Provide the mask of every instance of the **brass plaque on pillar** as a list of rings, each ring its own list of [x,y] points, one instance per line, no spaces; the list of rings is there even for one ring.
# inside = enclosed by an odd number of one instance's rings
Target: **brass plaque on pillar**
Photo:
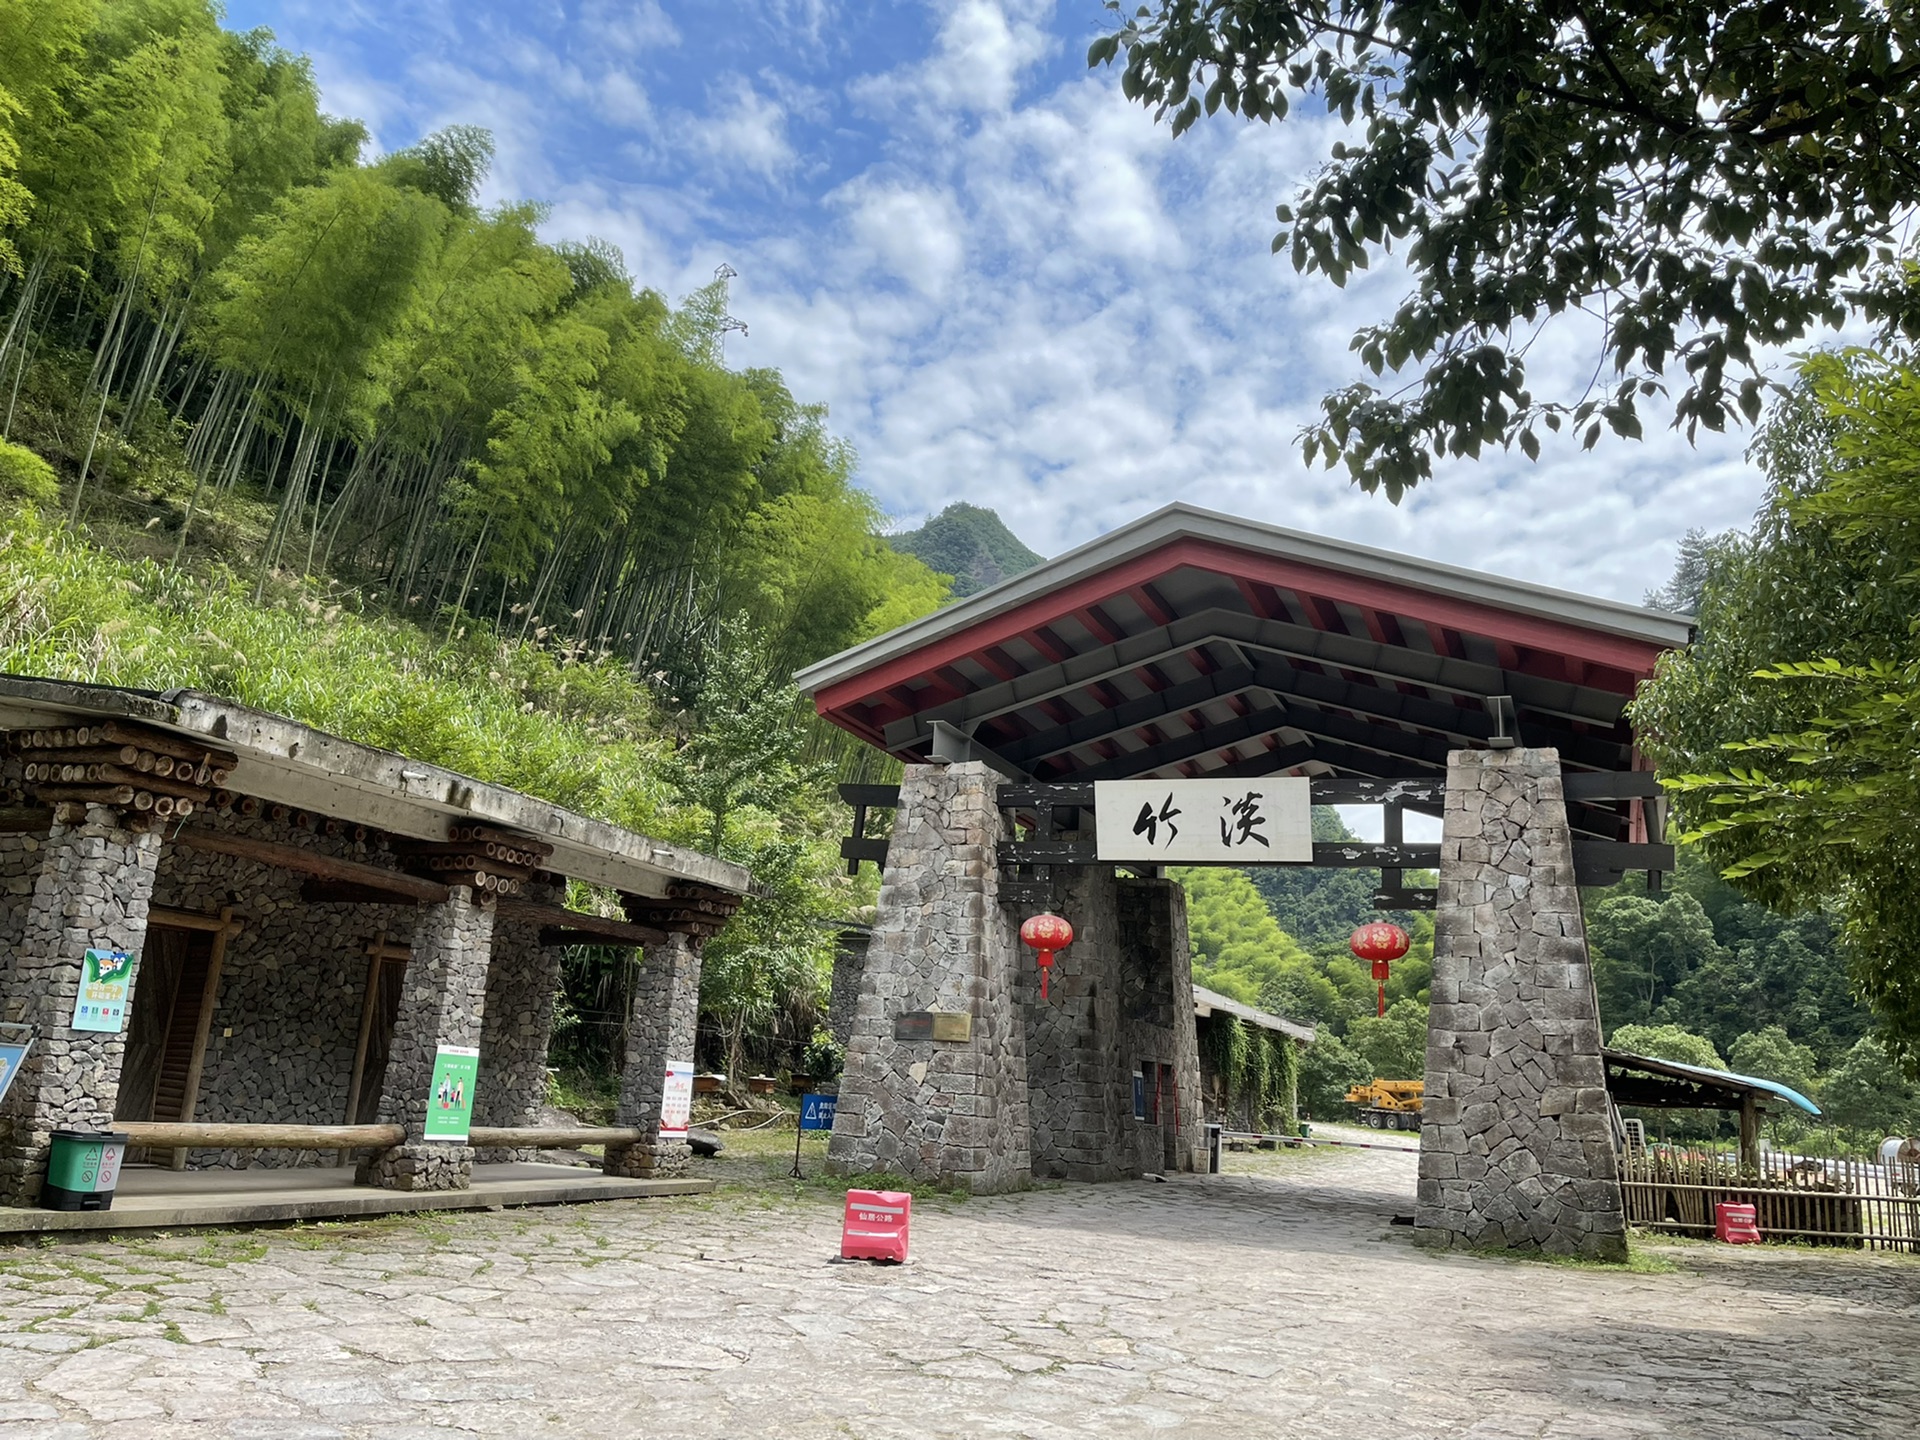
[[[971,1013],[920,1011],[904,1013],[896,1018],[893,1032],[895,1040],[928,1040],[948,1042],[965,1042],[971,1039]]]

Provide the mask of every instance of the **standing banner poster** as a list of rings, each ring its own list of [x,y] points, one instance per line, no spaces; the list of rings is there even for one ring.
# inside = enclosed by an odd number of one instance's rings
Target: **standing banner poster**
[[[687,1137],[691,1113],[693,1086],[693,1060],[667,1063],[664,1079],[659,1136],[663,1139],[683,1139]]]
[[[32,1045],[33,1033],[31,1027],[22,1024],[0,1023],[0,1100],[3,1100],[13,1080],[17,1076]]]
[[[85,954],[71,1025],[74,1030],[116,1034],[123,1030],[134,966],[132,955],[123,951],[88,949]]]
[[[479,1055],[478,1048],[441,1046],[437,1049],[424,1132],[426,1141],[464,1144],[469,1136]]]

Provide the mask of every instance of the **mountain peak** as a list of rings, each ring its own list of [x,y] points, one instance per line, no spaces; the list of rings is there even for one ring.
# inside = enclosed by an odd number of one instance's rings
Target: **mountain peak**
[[[994,510],[955,501],[916,530],[887,537],[894,549],[917,557],[935,571],[954,575],[953,593],[958,597],[968,596],[1036,567],[1044,558],[1023,544],[1005,525]]]

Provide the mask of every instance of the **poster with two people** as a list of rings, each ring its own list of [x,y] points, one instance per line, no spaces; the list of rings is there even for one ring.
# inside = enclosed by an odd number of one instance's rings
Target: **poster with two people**
[[[465,1144],[469,1137],[479,1057],[478,1048],[442,1046],[437,1049],[430,1088],[424,1134],[426,1141]]]

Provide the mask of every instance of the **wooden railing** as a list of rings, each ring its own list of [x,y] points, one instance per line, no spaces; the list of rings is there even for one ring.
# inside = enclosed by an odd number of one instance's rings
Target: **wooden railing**
[[[560,1128],[508,1127],[473,1127],[468,1143],[477,1148],[576,1148],[589,1145],[620,1147],[636,1145],[643,1138],[641,1129],[629,1127],[582,1127]]]
[[[128,1136],[131,1144],[154,1149],[197,1148],[245,1148],[311,1150],[344,1150],[398,1146],[406,1140],[405,1129],[396,1125],[322,1125],[200,1122],[116,1122],[115,1130]],[[630,1127],[472,1127],[467,1144],[475,1148],[574,1148],[587,1145],[632,1146],[642,1139],[642,1130]]]
[[[1733,1154],[1664,1147],[1625,1156],[1621,1173],[1628,1223],[1637,1226],[1696,1235],[1712,1235],[1717,1203],[1753,1204],[1759,1229],[1767,1239],[1792,1240],[1818,1245],[1920,1252],[1920,1167],[1763,1152],[1759,1169],[1741,1170]]]
[[[338,1150],[391,1147],[405,1142],[405,1130],[397,1125],[340,1125],[336,1126],[202,1122],[121,1122],[115,1122],[114,1129],[129,1136],[130,1143],[154,1149],[193,1148],[254,1148],[308,1150]]]

